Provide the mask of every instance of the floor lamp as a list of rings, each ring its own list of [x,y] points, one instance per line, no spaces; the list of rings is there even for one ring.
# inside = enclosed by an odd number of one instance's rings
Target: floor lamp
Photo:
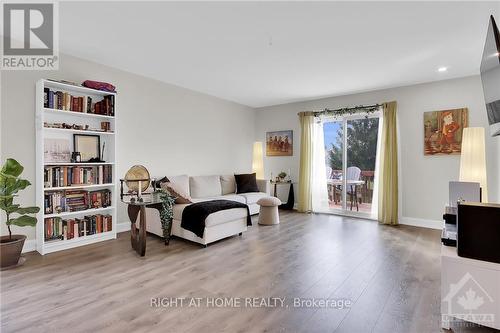
[[[485,130],[481,127],[467,127],[469,128],[464,128],[463,133],[460,163],[460,174],[459,181],[472,182],[480,183],[482,202],[488,202],[487,187],[486,155],[485,152]]]
[[[256,173],[256,178],[259,179],[264,179],[264,175],[263,156],[263,146],[262,142],[254,142],[253,147],[252,172]]]

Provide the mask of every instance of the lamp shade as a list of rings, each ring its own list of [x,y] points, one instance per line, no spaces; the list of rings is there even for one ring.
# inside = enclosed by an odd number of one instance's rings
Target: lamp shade
[[[261,142],[254,142],[253,147],[252,172],[256,173],[256,178],[259,179],[264,179],[264,175],[263,156],[263,143]]]
[[[464,128],[463,133],[460,164],[460,181],[469,182],[475,182],[480,183],[483,202],[488,202],[487,189],[487,176],[486,165],[485,142],[485,130],[481,127],[467,127],[469,128]]]

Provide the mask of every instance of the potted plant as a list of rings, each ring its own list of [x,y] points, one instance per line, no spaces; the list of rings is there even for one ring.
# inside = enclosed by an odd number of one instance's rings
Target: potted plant
[[[285,179],[287,175],[287,173],[283,171],[281,171],[278,175],[278,176],[281,182],[282,180],[282,183]]]
[[[0,236],[0,267],[4,268],[17,265],[19,261],[21,253],[26,237],[25,235],[12,235],[11,229],[11,225],[21,226],[35,226],[37,222],[36,218],[27,214],[39,213],[40,207],[22,207],[18,204],[14,204],[14,198],[20,190],[22,190],[31,185],[29,181],[19,177],[24,170],[23,166],[13,159],[7,159],[0,171],[0,209],[4,211],[6,215],[6,222],[9,232],[9,236]]]

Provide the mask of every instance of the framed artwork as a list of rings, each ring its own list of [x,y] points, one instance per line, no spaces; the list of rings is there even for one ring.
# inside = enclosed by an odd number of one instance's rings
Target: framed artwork
[[[286,130],[282,131],[266,132],[266,156],[293,156],[293,130]]]
[[[462,133],[464,128],[468,126],[468,108],[462,108],[460,109],[455,109],[438,111],[424,112],[424,155],[448,155],[461,154]]]
[[[70,162],[71,159],[70,140],[66,139],[60,139],[44,138],[44,158],[45,162]]]
[[[74,134],[74,151],[80,153],[82,162],[87,162],[92,159],[96,159],[100,160],[100,135]]]

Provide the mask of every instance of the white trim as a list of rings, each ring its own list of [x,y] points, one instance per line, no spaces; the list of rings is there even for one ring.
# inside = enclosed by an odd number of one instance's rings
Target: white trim
[[[443,222],[438,220],[433,220],[417,218],[409,217],[401,217],[400,220],[400,224],[414,226],[426,228],[435,229],[441,230],[443,227]]]
[[[26,239],[23,247],[22,252],[23,253],[29,252],[36,251],[36,246],[37,244],[36,239]]]
[[[125,232],[130,230],[131,226],[131,223],[129,222],[121,222],[116,224],[117,230],[116,228],[117,233]]]

